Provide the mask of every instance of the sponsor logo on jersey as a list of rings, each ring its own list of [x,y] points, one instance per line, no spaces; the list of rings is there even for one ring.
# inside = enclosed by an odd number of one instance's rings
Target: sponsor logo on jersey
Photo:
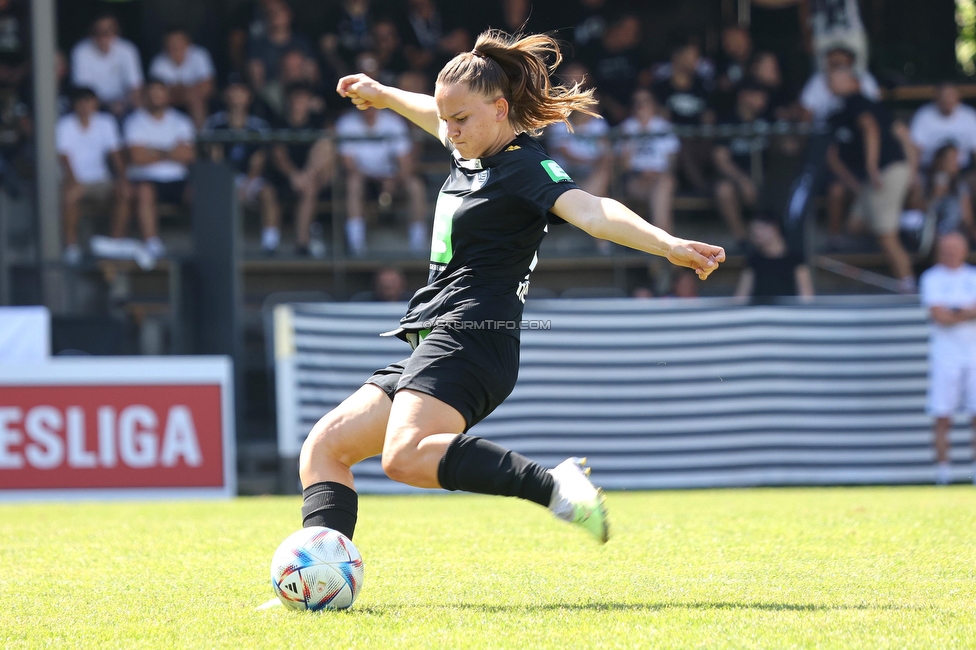
[[[560,165],[553,160],[545,160],[541,162],[541,164],[553,182],[572,181],[571,177],[562,169]]]

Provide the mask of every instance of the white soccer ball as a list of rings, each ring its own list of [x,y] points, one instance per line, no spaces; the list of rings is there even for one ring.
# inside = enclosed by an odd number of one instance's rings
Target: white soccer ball
[[[286,607],[298,610],[346,609],[353,604],[363,584],[364,572],[362,556],[349,538],[335,530],[319,526],[305,528],[294,533],[284,540],[273,555],[271,566],[272,585],[277,596]]]

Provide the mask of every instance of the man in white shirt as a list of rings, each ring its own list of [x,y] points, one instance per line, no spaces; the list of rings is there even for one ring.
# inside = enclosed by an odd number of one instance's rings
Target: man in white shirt
[[[821,123],[842,107],[843,100],[831,91],[828,84],[828,77],[831,71],[841,69],[854,69],[856,58],[855,52],[845,45],[835,45],[826,51],[824,69],[812,75],[803,88],[800,98],[800,104],[814,122]],[[856,73],[860,83],[861,93],[869,99],[876,101],[880,99],[880,88],[875,78],[868,71],[858,70]]]
[[[921,303],[929,310],[931,321],[929,357],[929,386],[926,412],[935,419],[933,430],[937,462],[936,483],[946,484],[951,481],[950,443],[949,436],[953,416],[960,405],[960,397],[964,398],[966,411],[973,417],[973,427],[976,432],[976,267],[967,264],[968,244],[966,238],[958,233],[949,233],[940,238],[938,244],[938,263],[923,273],[920,282]],[[976,484],[976,472],[973,479]]]
[[[168,87],[160,80],[150,78],[145,89],[145,108],[136,110],[124,123],[124,136],[130,158],[129,179],[133,183],[139,223],[147,251],[156,258],[165,255],[165,248],[158,236],[158,202],[184,204],[188,202],[187,167],[196,157],[194,145],[195,131],[193,124],[186,115],[170,107]]]
[[[140,104],[140,90],[143,84],[143,73],[138,51],[134,44],[119,36],[119,27],[116,18],[110,14],[104,14],[93,20],[90,38],[84,39],[75,46],[71,54],[72,83],[76,86],[84,86],[92,88],[104,106],[116,116],[120,116],[130,109]]]
[[[172,105],[186,110],[193,120],[196,127],[201,129],[207,116],[208,102],[214,92],[214,68],[210,54],[205,48],[193,44],[188,33],[183,28],[172,28],[165,33],[163,51],[153,59],[149,72],[150,76],[161,80],[170,88],[170,98]]]
[[[336,123],[336,132],[340,142],[338,150],[346,173],[347,193],[347,211],[346,234],[351,253],[356,256],[364,255],[366,242],[364,210],[368,180],[379,185],[381,205],[387,204],[398,190],[404,190],[408,198],[411,222],[409,229],[409,248],[411,253],[420,255],[428,251],[429,239],[425,221],[427,213],[426,189],[423,181],[415,169],[412,144],[406,122],[392,112],[369,108],[364,111],[352,110],[343,115]],[[363,138],[380,136],[383,140],[342,141],[343,138]]]
[[[128,227],[129,213],[130,187],[127,180],[121,140],[116,119],[107,113],[98,112],[98,99],[92,88],[80,87],[72,92],[73,112],[59,119],[56,129],[56,144],[63,171],[62,188],[63,232],[65,248],[63,258],[68,265],[76,265],[81,261],[82,253],[77,241],[80,205],[85,199],[103,204],[112,200],[112,237],[122,237]]]
[[[920,163],[923,169],[927,169],[931,164],[936,150],[947,144],[955,144],[958,150],[960,169],[968,167],[972,159],[972,154],[976,147],[976,110],[961,103],[958,90],[952,82],[944,82],[938,86],[935,101],[924,105],[918,109],[911,122],[910,131],[912,142],[920,152]]]

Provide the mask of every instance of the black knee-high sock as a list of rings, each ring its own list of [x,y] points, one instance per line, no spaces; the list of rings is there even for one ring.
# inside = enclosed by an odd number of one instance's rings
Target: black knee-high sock
[[[304,501],[302,507],[303,527],[322,526],[336,530],[352,540],[358,516],[358,495],[354,490],[340,483],[327,481],[314,484],[304,489],[303,494]]]
[[[516,496],[548,507],[554,485],[553,477],[541,466],[525,457],[479,437],[461,434],[457,436],[450,444],[440,462],[438,469],[438,480],[444,489],[505,496]]]

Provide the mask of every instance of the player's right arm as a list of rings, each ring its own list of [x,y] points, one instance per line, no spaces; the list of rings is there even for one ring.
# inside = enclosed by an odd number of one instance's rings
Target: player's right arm
[[[350,98],[354,106],[362,111],[370,107],[391,109],[439,139],[440,121],[437,114],[437,108],[433,97],[425,94],[408,92],[392,86],[386,86],[363,74],[356,74],[342,77],[337,83],[337,91],[341,96]]]

